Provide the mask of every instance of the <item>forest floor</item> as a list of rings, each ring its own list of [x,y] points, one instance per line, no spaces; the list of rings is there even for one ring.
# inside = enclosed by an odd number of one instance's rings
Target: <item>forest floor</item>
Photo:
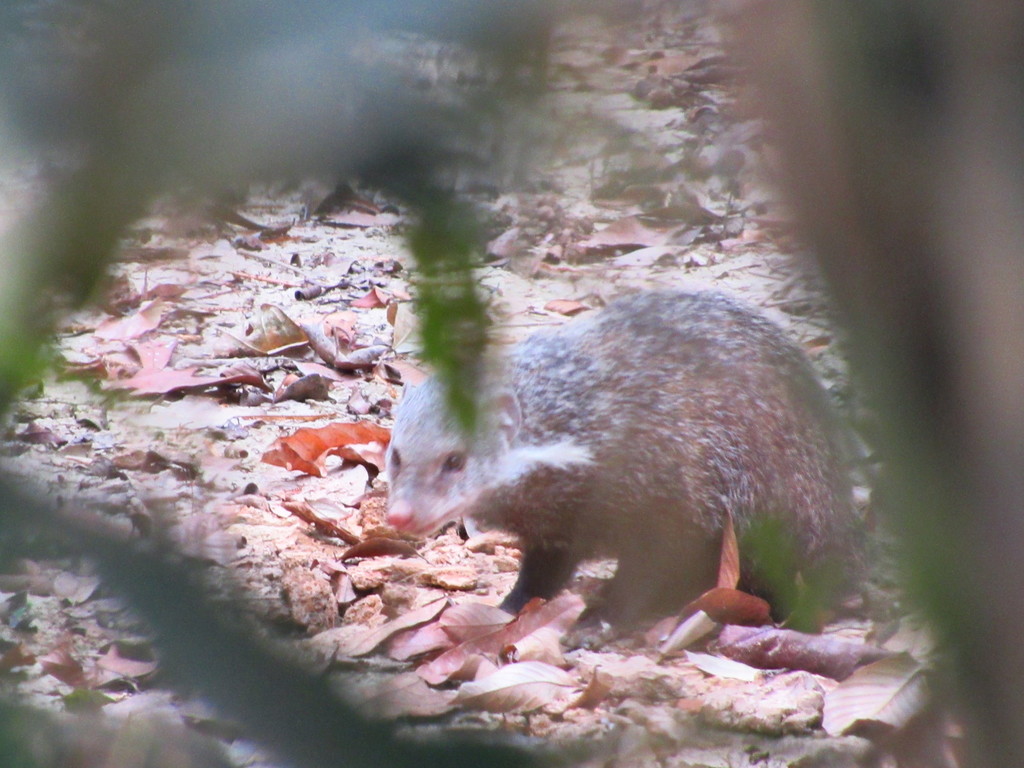
[[[560,637],[609,565],[598,562],[582,568],[570,592],[509,629],[492,610],[514,581],[519,553],[512,538],[490,532],[465,539],[455,526],[423,542],[402,539],[384,521],[383,449],[403,381],[420,379],[412,301],[416,269],[403,238],[411,213],[354,182],[351,196],[322,205],[332,186],[305,182],[255,188],[233,211],[264,229],[223,214],[211,217],[168,200],[128,233],[102,305],[67,317],[53,343],[54,373],[16,403],[3,439],[3,469],[64,506],[90,507],[130,537],[170,537],[212,585],[242,601],[267,636],[299,650],[317,669],[340,678],[378,713],[403,719],[411,730],[494,729],[547,740],[598,740],[605,746],[594,766],[712,766],[857,765],[871,751],[870,741],[822,731],[822,703],[838,681],[808,670],[760,670],[706,654],[658,651],[665,627],[591,648],[565,648]],[[741,75],[723,54],[722,32],[707,17],[675,8],[625,23],[578,17],[554,36],[548,94],[530,125],[537,157],[515,188],[484,189],[463,184],[491,239],[478,280],[495,319],[494,340],[500,345],[598,308],[617,295],[648,287],[718,288],[761,308],[804,348],[842,410],[852,406],[842,353],[821,291],[770,182],[771,152],[763,122],[747,108]],[[96,709],[112,724],[152,715],[215,734],[235,766],[271,765],[255,741],[216,727],[217,714],[164,688],[146,629],[82,560],[39,556],[0,576],[0,686],[44,710]],[[878,625],[849,618],[826,627],[824,636],[859,643],[878,639]],[[522,677],[481,689],[460,689],[455,682],[519,661]],[[421,70],[427,80],[446,76],[442,49]],[[483,623],[491,627],[487,644],[468,636]],[[361,426],[309,433],[337,422]]]

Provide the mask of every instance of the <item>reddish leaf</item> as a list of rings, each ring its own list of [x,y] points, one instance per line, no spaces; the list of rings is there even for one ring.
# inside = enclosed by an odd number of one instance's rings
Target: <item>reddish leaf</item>
[[[48,428],[41,426],[32,420],[22,432],[16,434],[17,439],[23,442],[41,445],[49,445],[58,447],[67,443],[66,439],[58,435]]]
[[[387,305],[389,298],[381,289],[375,287],[362,297],[350,303],[350,307],[361,308],[381,308]]]
[[[10,648],[0,656],[0,673],[5,673],[22,666],[29,666],[35,663],[36,657],[26,649],[23,644],[19,643]]]
[[[96,337],[107,340],[126,340],[136,338],[156,328],[160,323],[166,303],[159,299],[143,304],[134,314],[121,318],[108,320],[100,324],[95,331]]]
[[[390,437],[390,430],[368,422],[334,423],[321,428],[303,428],[296,431],[293,435],[276,440],[262,458],[263,462],[320,477],[326,474],[325,466],[327,457],[334,455],[369,466],[379,471],[384,468],[384,452]]]
[[[728,514],[724,528],[718,576],[716,587],[735,589],[739,583],[740,575],[740,563],[738,546],[731,514]],[[725,623],[744,623],[746,622],[727,622]]]
[[[805,634],[791,630],[764,627],[760,628],[728,626],[719,634],[718,651],[728,657],[761,669],[774,669],[783,668],[804,670],[842,681],[851,675],[857,667],[891,656],[891,652],[877,647],[826,636]]]
[[[202,389],[224,383],[223,379],[218,376],[199,376],[195,375],[196,367],[191,367],[180,370],[168,369],[157,370],[143,369],[131,377],[108,382],[105,388],[112,389],[131,389],[136,394],[166,394],[174,391],[188,389]]]
[[[750,626],[762,626],[771,623],[770,606],[765,600],[736,589],[721,587],[716,587],[706,592],[688,606],[688,609],[704,611],[713,621],[722,624],[734,624]]]
[[[85,671],[82,664],[72,657],[69,650],[64,646],[39,657],[38,660],[44,672],[51,675],[66,684],[76,688],[91,687],[92,681]]]
[[[544,307],[546,311],[558,313],[570,317],[591,309],[588,306],[578,301],[563,299],[557,299],[548,302]]]
[[[178,344],[177,340],[153,340],[131,344],[128,347],[136,354],[143,369],[159,370],[165,368],[169,363]]]
[[[524,608],[519,617],[505,626],[461,644],[447,651],[430,663],[419,668],[417,672],[430,684],[439,684],[464,671],[471,662],[471,657],[488,654],[496,658],[502,649],[515,643],[540,628],[550,626],[561,634],[576,621],[585,606],[581,598],[572,594],[567,594],[547,602],[534,600]]]

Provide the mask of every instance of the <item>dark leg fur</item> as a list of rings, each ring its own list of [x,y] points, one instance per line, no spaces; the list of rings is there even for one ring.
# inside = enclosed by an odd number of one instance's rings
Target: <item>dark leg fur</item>
[[[501,604],[502,609],[516,614],[531,598],[538,597],[547,599],[553,597],[566,583],[572,575],[578,560],[567,550],[543,548],[525,550],[516,584]]]

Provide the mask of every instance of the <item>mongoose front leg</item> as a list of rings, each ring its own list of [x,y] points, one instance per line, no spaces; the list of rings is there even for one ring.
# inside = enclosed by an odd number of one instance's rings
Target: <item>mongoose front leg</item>
[[[553,597],[566,583],[572,575],[577,562],[568,549],[556,548],[526,548],[523,552],[523,556],[517,581],[511,591],[501,604],[501,608],[516,614],[531,598],[538,597],[547,599]]]

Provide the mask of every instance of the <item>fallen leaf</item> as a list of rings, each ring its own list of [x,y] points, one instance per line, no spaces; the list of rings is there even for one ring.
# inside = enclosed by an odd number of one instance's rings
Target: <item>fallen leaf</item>
[[[702,611],[698,610],[681,623],[661,644],[658,649],[660,654],[667,655],[674,653],[691,645],[719,627],[718,623],[713,621],[707,614]]]
[[[38,661],[44,672],[66,684],[76,688],[91,687],[92,681],[79,661],[72,657],[70,651],[65,647],[60,647],[42,656],[38,657]]]
[[[538,629],[518,641],[503,648],[501,652],[502,660],[512,663],[526,661],[538,661],[557,666],[562,666],[565,662],[560,643],[561,633],[549,625]]]
[[[283,502],[282,506],[294,516],[312,525],[323,534],[337,538],[349,544],[354,545],[360,543],[360,538],[343,526],[318,514],[308,502],[293,500]]]
[[[597,667],[593,672],[590,682],[573,704],[573,708],[593,709],[603,702],[612,689],[612,683],[611,676]]]
[[[143,305],[132,315],[106,321],[100,324],[95,331],[95,337],[106,340],[127,340],[137,338],[159,326],[164,311],[167,305],[162,299],[156,299]]]
[[[740,575],[740,562],[737,538],[735,533],[732,515],[728,513],[723,532],[722,545],[718,576],[716,586],[726,588],[735,589],[739,583]]]
[[[326,473],[326,459],[333,455],[370,466],[378,471],[383,470],[385,461],[384,455],[391,431],[370,422],[335,423],[319,428],[301,428],[291,435],[276,440],[262,458],[263,462],[323,478]]]
[[[803,670],[840,680],[850,677],[858,667],[894,655],[878,647],[827,636],[807,634],[792,630],[769,627],[743,627],[730,625],[719,635],[717,650],[725,656],[761,669],[790,669]]]
[[[702,671],[716,677],[753,682],[761,676],[762,671],[746,664],[730,659],[709,654],[686,651],[685,656],[688,661]]]
[[[157,669],[157,663],[153,661],[145,661],[128,658],[121,655],[116,644],[112,644],[104,655],[98,659],[96,663],[98,668],[112,675],[117,679],[134,679],[148,676]],[[108,680],[103,683],[112,681]]]
[[[440,617],[438,624],[454,642],[467,642],[505,627],[513,620],[513,615],[495,606],[478,602],[466,602],[451,606]]]
[[[62,572],[56,576],[53,582],[53,595],[74,605],[79,604],[89,599],[100,584],[100,579],[95,576],[79,576],[66,572]]]
[[[540,708],[577,686],[576,681],[565,671],[552,665],[536,661],[528,661],[504,666],[483,679],[464,683],[459,690],[454,702],[466,706],[493,712],[529,711]]]
[[[880,723],[898,730],[925,709],[929,694],[925,671],[921,664],[908,654],[899,654],[862,667],[825,696],[822,726],[827,733],[833,736],[844,735],[853,731],[859,723]]]
[[[381,308],[387,306],[390,297],[379,288],[374,287],[367,293],[363,296],[351,302],[350,307],[370,309],[373,308]]]
[[[579,301],[561,299],[557,299],[548,302],[544,307],[546,311],[558,313],[570,317],[590,309],[591,308]]]
[[[405,661],[415,657],[449,648],[453,645],[453,641],[436,622],[421,627],[397,634],[390,639],[388,646],[388,657],[398,661]]]
[[[308,339],[302,328],[279,307],[269,304],[262,304],[251,323],[252,331],[243,338],[236,337],[231,334],[226,334],[251,350],[264,355],[274,355],[290,350],[300,348],[308,344]]]
[[[611,223],[603,229],[580,242],[578,247],[588,252],[618,249],[634,249],[667,244],[677,227],[663,228],[655,228],[644,223],[636,216],[627,216]]]
[[[30,652],[26,648],[23,644],[19,643],[6,650],[0,657],[0,673],[5,673],[22,666],[29,666],[35,663],[36,657]]]
[[[419,556],[416,548],[408,542],[398,539],[382,537],[372,537],[354,545],[345,551],[340,558],[343,562],[351,559],[390,556],[412,557]]]
[[[506,625],[462,643],[448,650],[416,671],[430,684],[439,684],[458,674],[463,674],[476,655],[487,654],[496,658],[503,648],[513,644],[544,626],[550,626],[560,634],[565,632],[576,620],[586,605],[579,596],[569,593],[550,601],[535,600],[526,606],[515,620]]]
[[[720,624],[733,624],[749,626],[762,626],[771,623],[770,605],[763,599],[739,590],[723,587],[716,587],[706,592],[688,606],[688,609],[700,610],[707,614],[712,620]]]
[[[448,598],[441,598],[417,609],[409,612],[367,632],[349,644],[339,644],[338,651],[339,655],[356,657],[368,654],[393,635],[403,630],[418,626],[431,621],[443,610],[448,603]]]
[[[373,716],[384,718],[411,717],[434,717],[453,710],[456,692],[438,690],[430,687],[413,672],[409,672],[388,677],[375,691],[360,691],[359,703]]]

